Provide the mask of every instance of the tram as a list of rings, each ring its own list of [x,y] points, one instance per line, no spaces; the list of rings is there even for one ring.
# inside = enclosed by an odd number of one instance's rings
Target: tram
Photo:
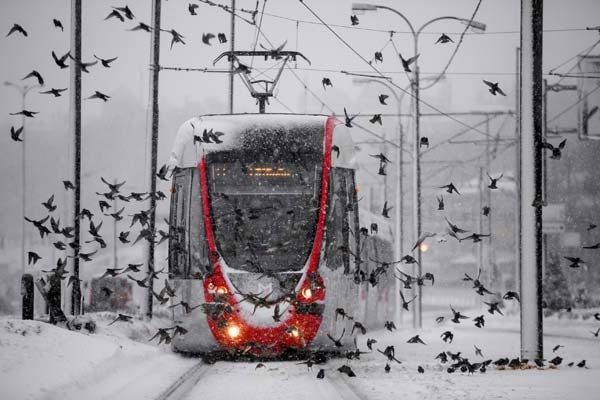
[[[380,327],[393,316],[394,298],[393,275],[370,284],[368,276],[378,265],[374,262],[390,262],[392,257],[391,228],[383,217],[360,211],[353,143],[346,127],[332,116],[284,114],[228,114],[194,117],[180,126],[171,154],[170,165],[174,167],[170,208],[169,279],[177,295],[171,299],[172,321],[188,329],[187,334],[174,337],[172,343],[174,351],[201,354],[207,354],[221,351],[260,356],[273,356],[313,349],[336,351],[354,348],[353,339],[361,331],[352,329],[355,321],[367,327]],[[362,227],[377,226],[377,233],[372,234]]]

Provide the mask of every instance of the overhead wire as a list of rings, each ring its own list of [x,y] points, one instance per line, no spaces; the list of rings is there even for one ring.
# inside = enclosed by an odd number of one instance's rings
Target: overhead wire
[[[258,43],[258,39],[262,25],[264,15],[264,11],[266,6],[267,0],[263,0],[263,5],[262,9],[260,13],[260,18],[258,26],[256,28],[256,33],[254,42],[253,47],[253,51],[255,51]],[[250,67],[254,66],[253,65],[254,59],[254,55],[251,60]]]
[[[473,12],[469,21],[466,25],[463,31],[460,36],[459,40],[454,49],[450,57],[442,71],[429,85],[420,88],[420,90],[425,90],[435,85],[444,75],[454,59],[463,41],[465,34],[471,25],[474,19],[477,14],[482,3],[482,0],[478,0],[478,2]]]
[[[307,5],[305,0],[299,0],[302,5],[318,20],[339,40],[349,49],[362,60],[372,69],[381,76],[384,76],[378,69],[371,64],[356,50],[344,39],[321,18],[311,7]],[[445,113],[441,110],[423,99],[417,100],[422,104],[456,122],[461,125],[474,130],[486,136],[486,134],[472,127],[464,122]],[[416,97],[413,93],[406,90],[392,81],[389,82],[389,83],[415,100]]]
[[[352,30],[359,30],[377,32],[391,32],[399,34],[412,34],[411,31],[390,30],[358,26],[335,24],[329,24],[333,27]],[[265,12],[265,15],[274,18],[307,24],[316,25],[322,25],[318,22],[300,19],[272,13]],[[576,32],[590,30],[585,28],[549,28],[543,30],[544,33],[563,32]],[[509,31],[487,31],[483,34],[488,35],[516,34],[520,34],[520,30],[511,30]],[[460,34],[460,32],[426,31],[422,34],[439,35],[443,33],[450,34]],[[466,32],[466,35],[481,35],[481,33],[476,33]]]
[[[572,109],[591,95],[600,89],[600,85],[595,88],[579,98],[578,100],[567,107],[547,121],[547,123],[550,123],[556,120],[563,115]]]

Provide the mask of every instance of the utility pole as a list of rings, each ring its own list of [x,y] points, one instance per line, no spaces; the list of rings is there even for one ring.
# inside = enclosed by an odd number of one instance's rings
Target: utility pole
[[[520,178],[521,184],[521,264],[520,273],[521,319],[521,358],[532,359],[543,359],[542,283],[542,153],[541,148],[543,124],[542,117],[542,96],[543,92],[542,69],[543,0],[521,0],[521,43],[520,87],[521,97],[520,106],[521,166]]]
[[[21,167],[21,197],[22,203],[21,214],[21,254],[20,258],[21,268],[21,273],[24,274],[26,266],[25,256],[26,238],[26,222],[24,218],[27,214],[27,194],[26,190],[27,174],[27,143],[28,141],[26,131],[26,117],[22,115],[21,120],[22,134],[21,132],[22,140]],[[3,85],[13,87],[18,90],[21,96],[21,110],[26,110],[26,98],[28,93],[33,89],[40,87],[41,86],[36,84],[31,86],[25,85],[21,86],[11,82],[5,81]]]
[[[229,89],[229,113],[233,115],[234,103],[234,80],[235,70],[234,61],[235,60],[231,59],[230,64]],[[230,51],[235,51],[235,20],[236,0],[231,0],[231,21],[230,44]]]
[[[419,66],[415,64],[413,87],[415,110],[415,130],[413,148],[413,179],[414,183],[413,196],[413,238],[416,243],[421,234],[421,176],[420,153],[420,99]],[[413,304],[413,327],[418,328],[422,327],[422,285],[415,285],[415,294],[417,297]],[[420,246],[416,247],[416,271],[413,263],[413,275],[422,276],[422,254]],[[414,46],[415,50],[415,55],[418,54],[417,43],[417,36],[415,36]]]
[[[113,268],[117,269],[118,262],[117,251],[117,232],[118,228],[117,227],[117,222],[118,224],[117,218],[113,218]],[[113,202],[113,209],[116,211],[114,212],[118,211],[118,199],[115,195]],[[117,185],[117,179],[114,179],[113,183]]]
[[[72,58],[70,68],[70,132],[73,138],[73,149],[74,165],[73,176],[74,190],[72,222],[74,227],[73,250],[73,265],[72,274],[74,278],[71,295],[71,315],[79,315],[81,312],[81,290],[79,278],[79,259],[78,254],[80,250],[80,209],[81,187],[81,71],[80,67],[81,59],[82,7],[81,0],[71,0],[71,47],[70,52]]]
[[[147,262],[147,284],[148,286],[144,312],[147,319],[151,319],[153,315],[153,283],[154,279],[155,243],[154,243],[156,212],[156,184],[158,140],[159,108],[158,101],[159,79],[160,63],[159,65],[160,47],[160,29],[161,7],[161,0],[152,0],[152,31],[150,51],[150,71],[149,94],[149,104],[150,112],[149,117],[150,135],[150,157],[147,158],[150,164],[146,169],[148,174],[149,181],[147,182],[149,195],[148,199],[149,213],[148,229],[150,234],[146,244],[145,250]]]

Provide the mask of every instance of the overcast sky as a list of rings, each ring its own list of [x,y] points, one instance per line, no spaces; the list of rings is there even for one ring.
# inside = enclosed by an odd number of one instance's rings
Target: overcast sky
[[[121,6],[126,3],[99,1],[83,1],[83,34],[82,51],[84,61],[92,61],[94,54],[104,58],[119,57],[108,70],[96,64],[82,79],[83,96],[87,97],[97,90],[112,96],[108,103],[92,100],[83,101],[84,143],[84,173],[97,179],[101,175],[130,178],[132,188],[143,189],[143,174],[150,35],[142,31],[127,31],[141,21],[150,24],[151,0],[129,0],[128,4],[137,19],[133,21],[104,20],[113,6]],[[265,12],[279,17],[265,15],[261,25],[265,34],[276,46],[287,40],[286,48],[301,51],[311,60],[312,66],[299,60],[297,73],[302,83],[289,71],[285,71],[276,94],[280,101],[295,112],[330,113],[329,108],[339,112],[345,107],[354,112],[390,112],[378,104],[376,96],[382,89],[353,84],[353,79],[335,71],[368,71],[369,67],[316,20],[298,0],[266,1]],[[486,34],[467,34],[445,80],[423,94],[425,99],[445,111],[514,109],[515,89],[515,49],[519,44],[520,2],[516,0],[483,0],[475,19],[487,24]],[[59,70],[52,60],[51,53],[63,54],[69,50],[70,0],[3,0],[0,4],[0,26],[3,31],[0,46],[4,61],[0,66],[0,79],[17,83],[33,83],[20,80],[33,69],[40,71],[46,80],[46,87],[65,88],[69,87],[69,69]],[[31,162],[32,204],[38,203],[60,188],[60,181],[68,175],[68,93],[56,99],[33,92],[27,97],[28,109],[41,112],[32,120],[28,120],[28,138],[33,139],[28,150]],[[185,119],[205,112],[226,112],[227,76],[222,74],[163,71],[160,76],[160,158],[166,160],[174,132]],[[185,37],[186,45],[176,44],[170,49],[170,34],[162,33],[161,64],[167,66],[212,68],[212,61],[230,46],[214,40],[212,47],[202,43],[202,34],[223,32],[230,38],[230,16],[222,10],[200,3],[195,17],[187,11],[189,0],[163,1],[162,27],[173,28]],[[551,0],[544,3],[544,73],[593,44],[598,38],[598,32],[584,29],[599,24],[600,0]],[[403,55],[412,56],[413,44],[406,25],[398,16],[386,11],[359,15],[359,27],[373,30],[333,27],[352,47],[367,59],[371,59],[374,52],[383,48],[384,63],[376,66],[394,78],[394,82],[403,87],[409,82],[401,69],[387,30],[395,30],[394,44]],[[7,115],[20,109],[20,97],[13,87],[0,86],[0,130],[2,186],[0,222],[8,232],[18,219],[20,155],[17,144],[10,140],[9,127],[20,125],[20,118]],[[470,18],[477,4],[476,0],[378,1],[397,9],[408,17],[416,27],[433,18],[446,15]],[[464,26],[453,21],[432,24],[419,38],[420,67],[424,77],[441,71],[455,46],[434,44],[442,31],[457,41]],[[307,4],[328,23],[349,27],[352,0],[305,0]],[[236,23],[236,49],[251,49],[255,37],[256,28],[238,19]],[[253,112],[258,109],[236,77],[235,111]],[[480,79],[499,81],[508,97],[490,96]],[[20,23],[29,33],[28,38],[17,34],[5,37],[13,23]],[[238,7],[254,10],[255,0],[237,0]],[[287,112],[287,108],[273,100],[269,112]],[[332,80],[334,87],[325,91],[320,84],[325,75]],[[65,32],[54,28],[52,18],[61,19]],[[304,84],[318,95],[319,101],[303,89]],[[267,64],[257,59],[254,66],[261,68]],[[269,46],[264,38],[259,37],[259,43]],[[564,72],[572,63],[558,70]],[[423,106],[422,112],[433,111]]]

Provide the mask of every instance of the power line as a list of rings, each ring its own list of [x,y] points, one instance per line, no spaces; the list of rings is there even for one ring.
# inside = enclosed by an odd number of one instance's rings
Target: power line
[[[344,29],[357,30],[386,33],[403,34],[413,34],[409,31],[399,31],[386,29],[370,28],[366,27],[336,24],[330,24],[330,26]],[[264,12],[264,15],[296,23],[300,23],[312,25],[322,25],[319,23],[314,21],[304,20],[276,14]],[[543,30],[544,33],[565,32],[589,31],[589,29],[583,28],[551,28]],[[520,30],[516,30],[512,31],[487,31],[484,33],[476,33],[466,32],[466,35],[491,35],[514,34],[520,34]],[[436,35],[440,35],[444,32],[433,31],[429,32],[422,32],[423,34]],[[460,32],[445,32],[447,34],[452,35],[460,34]]]
[[[600,43],[600,39],[590,46],[576,54],[557,66],[551,69],[550,68],[549,74],[553,74],[553,73],[556,69],[560,68],[569,62],[581,55],[585,52],[585,55],[587,55]],[[572,67],[570,71],[568,72],[569,74],[574,67]]]
[[[304,0],[299,0],[302,5],[317,19],[337,38],[356,55],[364,62],[370,66],[373,70],[383,77],[383,74],[375,67],[371,64],[356,50],[346,41],[334,30],[311,8],[306,4]],[[479,129],[474,128],[462,121],[458,119],[446,114],[442,111],[436,107],[429,103],[421,99],[417,100],[423,104],[427,106],[433,110],[443,115],[445,115],[450,119],[470,129],[472,129],[484,135],[486,134],[478,130]],[[389,83],[404,93],[409,95],[412,98],[416,100],[416,96],[412,93],[406,90],[393,82],[390,81]]]
[[[546,122],[550,123],[554,121],[576,106],[584,100],[586,99],[593,93],[600,89],[600,86],[597,86],[597,87],[590,91],[580,98],[575,102],[566,108],[564,109],[552,118],[551,119]]]
[[[266,6],[267,0],[263,0],[263,5],[260,18],[259,23],[256,29],[256,34],[253,46],[253,51],[255,51],[258,43],[258,37],[260,33],[262,26],[263,19],[264,15],[264,11]],[[254,60],[254,56],[253,55],[250,66],[251,68],[253,65]],[[258,6],[258,2],[257,0],[257,4]]]
[[[444,75],[454,59],[463,41],[465,35],[467,31],[471,25],[474,19],[477,14],[483,0],[479,0],[469,21],[466,25],[463,31],[460,36],[459,40],[452,53],[447,63],[440,74],[428,85],[419,89],[421,90],[425,90],[435,85]]]

